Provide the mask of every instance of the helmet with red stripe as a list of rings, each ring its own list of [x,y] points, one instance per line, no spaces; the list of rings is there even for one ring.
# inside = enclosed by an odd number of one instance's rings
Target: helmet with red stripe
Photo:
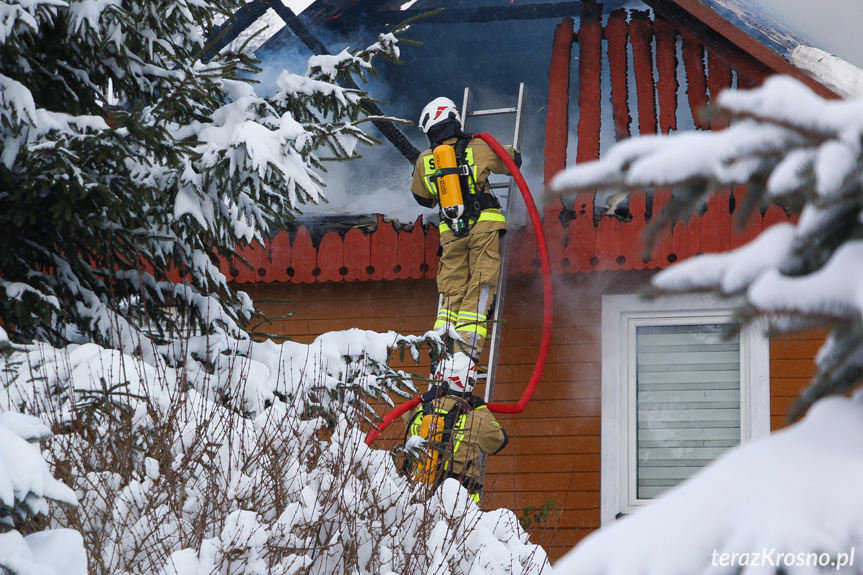
[[[438,97],[427,104],[422,111],[420,115],[419,126],[423,133],[428,134],[430,129],[434,126],[450,120],[455,120],[460,126],[461,120],[459,111],[453,101],[445,97]]]
[[[475,387],[477,376],[477,368],[473,360],[466,354],[462,352],[458,352],[450,357],[444,358],[439,364],[435,373],[434,379],[439,380],[448,381],[450,392],[470,393]]]

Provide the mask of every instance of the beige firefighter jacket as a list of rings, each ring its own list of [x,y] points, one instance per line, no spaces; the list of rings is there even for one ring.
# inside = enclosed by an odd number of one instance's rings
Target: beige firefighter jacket
[[[482,405],[474,409],[470,409],[458,418],[455,424],[450,444],[441,459],[444,463],[445,476],[463,477],[475,483],[479,484],[480,477],[478,461],[480,453],[490,455],[498,453],[508,444],[508,438],[506,433],[486,406]],[[407,428],[406,438],[418,434],[421,421],[423,417],[423,409],[421,405],[402,417]],[[458,396],[446,395],[432,401],[435,411],[443,417],[460,402],[465,401]]]
[[[491,193],[487,180],[491,173],[509,175],[509,170],[501,158],[482,139],[474,138],[468,144],[467,149],[473,174],[479,193]],[[432,159],[433,152],[430,148],[420,155],[415,165],[410,189],[419,203],[427,207],[436,207],[439,202],[436,186],[427,179],[435,172]],[[505,219],[500,210],[490,208],[482,211],[470,232],[478,232],[502,231],[506,229]],[[445,223],[442,221],[440,239],[442,245],[457,238]],[[503,146],[511,158],[515,158],[515,150],[510,146]],[[446,139],[443,143],[453,145],[457,142],[457,137]]]

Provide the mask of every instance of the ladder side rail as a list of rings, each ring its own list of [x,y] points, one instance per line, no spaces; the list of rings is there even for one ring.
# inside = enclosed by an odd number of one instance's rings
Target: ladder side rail
[[[469,87],[465,87],[462,104],[461,111],[462,109],[462,115],[461,122],[463,131],[467,131],[468,120],[470,116],[470,109],[472,106],[473,96],[471,91]]]
[[[508,233],[504,237],[500,247],[501,267],[494,313],[491,319],[492,325],[492,332],[490,340],[489,359],[486,379],[485,396],[485,402],[493,401],[500,346],[502,335],[502,326],[501,322],[505,300],[509,266],[512,234]],[[524,118],[525,102],[525,88],[524,83],[520,83],[516,111],[515,126],[513,134],[513,146],[516,150],[520,149]],[[515,189],[514,179],[510,177],[508,186],[509,190],[505,212],[507,219],[513,212],[513,202],[518,199]]]
[[[499,354],[500,342],[502,334],[501,325],[502,311],[504,306],[509,264],[509,241],[510,235],[506,234],[502,239],[500,249],[501,265],[495,300],[495,309],[491,319],[492,333],[489,342],[489,359],[487,371],[483,378],[486,384],[485,401],[492,401],[494,394],[494,384]],[[515,114],[512,146],[519,150],[523,131],[525,104],[525,84],[520,82],[516,106],[473,111],[473,94],[469,87],[465,87],[462,102],[462,130],[468,131],[469,118],[510,114]],[[507,190],[503,195],[502,210],[507,217],[512,213],[512,202],[516,200],[514,179],[510,177],[507,182],[489,183],[491,190]],[[443,302],[440,297],[439,304]]]
[[[494,400],[495,387],[502,335],[502,318],[505,305],[510,261],[509,253],[512,248],[512,231],[504,235],[500,244],[500,272],[494,310],[490,319],[492,332],[489,341],[489,356],[485,381],[484,400],[488,403]],[[518,100],[515,112],[515,125],[512,145],[515,149],[520,150],[523,129],[525,103],[524,92],[524,84],[520,82]],[[510,177],[508,182],[499,187],[507,187],[506,202],[501,208],[508,220],[510,220],[519,197],[515,192],[516,187],[514,179]],[[485,482],[487,463],[487,454],[480,454],[478,462],[480,481]]]

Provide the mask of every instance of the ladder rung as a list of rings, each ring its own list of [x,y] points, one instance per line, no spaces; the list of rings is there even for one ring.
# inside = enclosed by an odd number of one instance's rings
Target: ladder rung
[[[492,115],[497,115],[504,114],[515,113],[519,110],[514,107],[509,108],[503,108],[483,110],[474,111],[469,113],[467,117],[472,117]]]

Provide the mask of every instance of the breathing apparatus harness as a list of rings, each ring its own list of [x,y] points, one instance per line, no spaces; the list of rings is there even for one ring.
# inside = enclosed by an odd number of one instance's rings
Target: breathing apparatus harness
[[[482,211],[489,208],[500,209],[501,205],[495,194],[480,189],[467,156],[467,146],[474,136],[460,131],[456,136],[457,140],[456,145],[440,144],[433,148],[433,167],[436,171],[428,177],[429,182],[438,192],[441,219],[446,220],[456,237],[465,237],[477,222]]]
[[[458,422],[463,415],[486,404],[481,398],[471,395],[459,399],[453,407],[445,413],[435,408],[433,401],[447,394],[448,385],[433,387],[421,396],[422,407],[413,420],[420,418],[419,429],[417,434],[426,439],[429,447],[427,451],[413,461],[406,456],[403,462],[402,472],[407,473],[411,468],[415,480],[430,485],[436,485],[448,477],[456,478],[471,492],[481,491],[482,485],[475,480],[464,475],[468,468],[463,469],[460,475],[453,474],[452,466],[457,446],[453,444],[453,436]],[[414,425],[412,421],[407,427],[405,440],[412,434]]]

